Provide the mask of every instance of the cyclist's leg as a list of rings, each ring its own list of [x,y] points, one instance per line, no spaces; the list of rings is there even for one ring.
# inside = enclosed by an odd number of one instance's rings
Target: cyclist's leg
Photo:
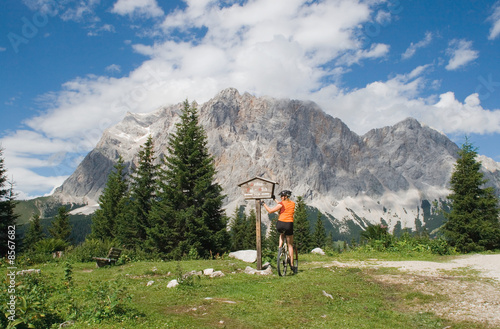
[[[294,257],[293,246],[293,235],[288,235],[286,236],[288,247],[290,260],[290,264],[293,266]]]
[[[279,240],[279,248],[281,248],[283,246],[284,238],[285,233],[283,232],[284,233],[280,233]]]

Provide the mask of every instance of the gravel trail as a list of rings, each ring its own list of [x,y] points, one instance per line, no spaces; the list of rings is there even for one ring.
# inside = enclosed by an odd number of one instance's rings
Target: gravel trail
[[[447,298],[439,298],[429,303],[419,303],[413,310],[425,312],[432,312],[441,317],[456,321],[468,321],[481,323],[490,328],[500,328],[500,254],[488,255],[475,254],[457,257],[447,262],[413,261],[389,261],[369,260],[361,262],[326,262],[323,267],[361,267],[372,268],[389,267],[399,269],[399,273],[374,275],[374,280],[385,284],[408,286],[415,291],[432,296],[446,296]],[[477,279],[467,274],[468,269],[477,271]]]

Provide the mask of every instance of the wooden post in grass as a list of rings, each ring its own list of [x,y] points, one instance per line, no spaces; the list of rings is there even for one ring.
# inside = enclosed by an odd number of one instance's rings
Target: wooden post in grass
[[[261,237],[261,199],[255,199],[256,209],[256,239],[257,261],[257,270],[261,270],[262,268],[262,258]]]
[[[268,179],[260,177],[255,177],[251,179],[239,184],[239,186],[244,194],[245,200],[249,200],[254,199],[256,208],[256,238],[257,260],[257,270],[262,270],[262,258],[261,235],[261,203],[260,203],[262,199],[271,199],[274,194],[274,188],[277,183]]]

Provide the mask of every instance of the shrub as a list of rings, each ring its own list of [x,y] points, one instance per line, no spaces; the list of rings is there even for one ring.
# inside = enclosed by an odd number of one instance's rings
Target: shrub
[[[7,313],[7,303],[1,303],[0,322],[2,328],[49,328],[54,324],[63,322],[63,318],[56,308],[51,306],[47,301],[52,295],[57,293],[59,287],[51,286],[49,278],[41,274],[30,274],[32,275],[16,276],[16,317],[15,321],[9,321],[5,316]],[[0,289],[0,300],[9,300],[10,296],[7,295],[8,289],[8,282],[2,281]]]
[[[142,315],[132,307],[131,301],[132,297],[122,283],[118,281],[102,281],[95,283],[89,283],[84,290],[86,291],[86,299],[83,305],[80,306],[81,311],[80,319],[88,323],[100,323],[105,320],[111,320],[115,322],[118,320],[123,320]]]
[[[117,246],[110,241],[105,241],[98,239],[86,239],[84,242],[77,246],[68,250],[67,255],[67,259],[76,262],[93,262],[92,257],[104,257],[108,254],[110,247]]]
[[[33,247],[33,248],[21,254],[18,259],[18,265],[30,265],[49,262],[49,261],[53,260],[53,253],[61,251],[65,251],[70,244],[62,240],[53,238],[39,240]]]
[[[69,245],[69,243],[63,240],[54,238],[50,238],[48,239],[44,239],[36,243],[34,249],[36,253],[39,253],[50,254],[54,252],[60,251],[64,251]]]
[[[131,296],[126,290],[124,282],[118,281],[92,283],[78,287],[72,277],[72,264],[68,262],[64,265],[64,272],[59,279],[41,274],[33,274],[16,277],[16,305],[15,320],[11,321],[7,318],[9,305],[5,303],[0,304],[0,328],[58,328],[61,323],[70,320],[91,323],[98,323],[108,319],[112,321],[121,320],[142,315],[131,305]],[[5,280],[0,283],[0,300],[5,301],[10,299],[8,292],[10,283]]]
[[[399,238],[378,228],[378,224],[362,236],[364,244],[358,247],[358,250],[389,252],[404,253],[408,254],[415,253],[429,253],[443,255],[448,255],[456,253],[455,248],[449,246],[445,240],[441,238],[433,239],[426,235],[411,234],[408,232],[404,232]]]

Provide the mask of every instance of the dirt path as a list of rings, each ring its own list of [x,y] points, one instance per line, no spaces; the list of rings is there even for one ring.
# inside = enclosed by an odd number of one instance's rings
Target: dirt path
[[[482,323],[492,328],[500,328],[500,254],[493,255],[477,255],[461,256],[447,262],[409,261],[386,261],[370,260],[362,262],[333,262],[323,265],[327,267],[357,267],[376,268],[387,267],[400,269],[394,274],[383,274],[374,276],[374,280],[383,284],[400,285],[405,285],[424,296],[428,295],[432,301],[425,303],[418,302],[409,304],[409,309],[426,312],[432,312],[444,318],[459,321],[469,321]],[[477,278],[470,273],[477,273]]]
[[[451,271],[459,269],[470,269],[478,271],[480,276],[496,280],[500,282],[500,254],[488,255],[481,255],[477,254],[475,255],[461,256],[446,262],[414,261],[381,261],[374,259],[366,261],[356,262],[349,262],[345,263],[333,261],[325,265],[325,267],[333,266],[344,267],[371,267],[375,268],[384,267],[393,267],[405,272],[433,275],[441,274],[445,271]]]
[[[405,270],[411,272],[417,272],[419,271],[433,273],[446,271],[450,271],[458,269],[470,269],[477,270],[480,276],[493,279],[500,282],[500,254],[490,255],[483,255],[475,254],[477,255],[464,256],[454,259],[446,263],[415,261],[387,262],[381,262],[379,266],[390,267],[397,267],[401,270]]]

